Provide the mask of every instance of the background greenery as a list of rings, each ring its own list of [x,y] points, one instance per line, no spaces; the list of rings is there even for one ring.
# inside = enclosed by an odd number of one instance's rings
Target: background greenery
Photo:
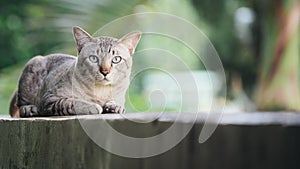
[[[299,32],[299,19],[291,19],[294,11],[299,12],[299,1],[295,0],[277,1],[267,0],[263,1],[249,0],[228,0],[224,1],[216,0],[116,0],[111,1],[105,0],[5,0],[0,2],[0,53],[1,57],[0,68],[0,105],[2,114],[7,114],[9,98],[16,87],[18,78],[25,63],[32,57],[36,55],[44,55],[55,52],[63,52],[76,55],[71,29],[75,24],[84,28],[89,32],[94,32],[104,25],[113,20],[126,15],[139,12],[163,12],[173,14],[184,18],[192,22],[204,32],[212,42],[219,54],[226,71],[228,90],[228,98],[232,100],[239,99],[241,95],[251,99],[246,102],[254,102],[259,110],[300,110],[299,74]],[[253,13],[254,21],[238,27],[237,16],[239,9],[245,9]],[[132,93],[134,102],[143,110],[147,108],[146,100],[136,93]],[[285,28],[291,21],[296,29],[287,30],[293,33],[286,33]],[[275,80],[267,78],[274,75],[267,74],[272,70],[275,74]],[[284,43],[283,47],[273,43],[277,41]],[[277,55],[279,48],[285,52]],[[286,37],[287,40],[280,40],[280,37]],[[286,79],[280,77],[291,77]],[[280,63],[284,63],[282,67]]]

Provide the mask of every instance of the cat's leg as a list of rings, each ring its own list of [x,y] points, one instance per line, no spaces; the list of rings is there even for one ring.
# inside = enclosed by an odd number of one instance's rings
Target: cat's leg
[[[25,106],[21,106],[19,110],[20,112],[20,117],[31,117],[38,116],[39,114],[37,110],[37,107],[34,105],[23,105]]]
[[[121,114],[125,112],[125,108],[122,106],[117,104],[113,101],[108,101],[110,102],[105,103],[103,107],[103,114],[108,113],[114,113]]]
[[[56,101],[51,104],[47,104],[47,103],[45,104],[50,106],[46,106],[44,110],[45,110],[46,114],[44,115],[57,115],[61,116],[68,115],[80,115],[97,114],[101,114],[103,111],[102,107],[99,105],[95,103],[89,102],[83,100],[77,99],[64,98]]]

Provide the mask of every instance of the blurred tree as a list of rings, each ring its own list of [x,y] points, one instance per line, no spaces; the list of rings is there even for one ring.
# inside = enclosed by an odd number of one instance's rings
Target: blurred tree
[[[300,99],[299,66],[300,68],[299,59],[300,55],[299,50],[300,45],[299,40],[300,35],[299,31],[300,5],[300,1],[296,0],[281,0],[275,1],[269,0],[267,1],[255,1],[254,5],[257,11],[260,15],[259,20],[263,34],[262,54],[263,58],[263,62],[261,66],[261,71],[259,74],[259,78],[256,102],[258,109],[265,110],[300,110]]]
[[[250,40],[239,39],[239,27],[236,26],[241,23],[238,23],[235,19],[237,11],[240,7],[244,7],[249,5],[247,1],[225,0],[227,1],[211,0],[192,0],[193,3],[199,15],[201,22],[205,22],[208,28],[203,30],[207,35],[218,52],[226,73],[228,85],[230,91],[232,87],[230,82],[233,76],[240,76],[242,79],[242,83],[248,94],[252,95],[251,94],[253,90],[253,85],[256,79],[257,69],[258,65],[256,61],[259,59],[254,53],[253,46],[253,42],[256,39],[251,37]],[[254,25],[250,23],[248,26],[253,27]],[[243,44],[243,40],[247,42]],[[229,92],[229,94],[233,92]]]
[[[236,1],[230,0],[226,1],[210,0],[193,0],[200,16],[210,27],[211,31],[207,33],[220,55],[222,61],[229,77],[227,82],[231,82],[231,74],[237,74],[241,75],[244,85],[252,87],[257,83],[256,96],[256,105],[259,110],[300,110],[299,60],[299,22],[300,4],[299,0],[281,0],[275,1],[271,0],[261,1],[255,0],[241,1]],[[239,30],[236,28],[244,28],[233,19],[237,19],[245,20],[251,10],[255,11],[255,23],[248,25],[252,31],[250,39],[250,43],[239,38]],[[260,65],[261,69],[258,68]]]

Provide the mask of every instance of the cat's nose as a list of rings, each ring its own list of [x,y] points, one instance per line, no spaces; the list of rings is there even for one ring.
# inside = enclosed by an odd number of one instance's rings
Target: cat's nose
[[[107,69],[102,69],[101,67],[100,71],[105,77],[108,73],[109,74],[110,71]]]

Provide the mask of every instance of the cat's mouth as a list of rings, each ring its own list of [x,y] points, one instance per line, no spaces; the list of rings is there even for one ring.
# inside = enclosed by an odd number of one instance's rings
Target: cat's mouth
[[[97,76],[96,79],[96,84],[103,85],[110,85],[111,84],[111,80],[110,80],[106,77],[102,76],[102,77]]]
[[[110,82],[110,80],[105,77],[104,78],[102,81],[106,82]]]

